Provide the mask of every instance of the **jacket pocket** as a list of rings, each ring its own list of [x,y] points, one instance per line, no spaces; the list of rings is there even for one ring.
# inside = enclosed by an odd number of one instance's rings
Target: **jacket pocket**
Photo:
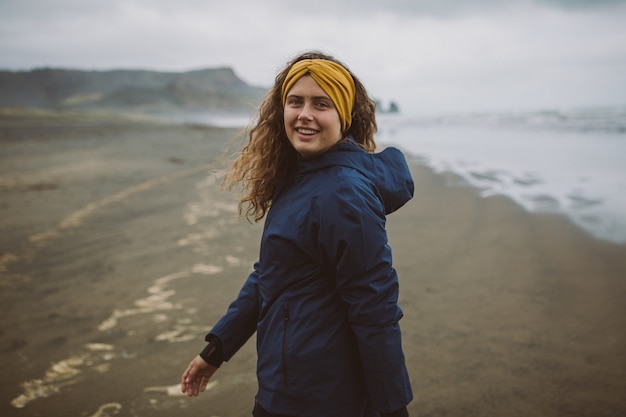
[[[288,373],[287,358],[288,347],[289,329],[289,319],[290,321],[289,312],[289,308],[287,302],[284,302],[283,307],[283,329],[282,352],[282,361],[283,381],[285,385],[289,385]]]

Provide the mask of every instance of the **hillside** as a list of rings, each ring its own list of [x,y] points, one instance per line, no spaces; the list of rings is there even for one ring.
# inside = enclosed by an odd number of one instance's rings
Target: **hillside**
[[[26,71],[0,71],[0,106],[34,107],[38,108],[61,109],[100,110],[144,113],[160,115],[204,111],[239,113],[250,113],[262,100],[265,89],[248,85],[238,77],[231,68],[206,69],[186,72],[164,72],[136,70],[85,71],[81,70],[43,68]]]

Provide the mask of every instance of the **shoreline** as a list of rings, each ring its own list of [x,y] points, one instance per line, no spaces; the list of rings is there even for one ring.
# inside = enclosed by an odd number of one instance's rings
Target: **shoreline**
[[[508,195],[530,212],[547,213],[563,213],[580,227],[601,239],[626,245],[626,200],[623,196],[626,179],[623,168],[626,163],[623,131],[619,129],[602,129],[602,125],[615,126],[623,124],[623,111],[612,115],[609,111],[602,117],[590,117],[585,113],[573,113],[563,118],[571,128],[542,122],[538,114],[524,113],[514,117],[492,114],[463,115],[428,119],[421,118],[389,119],[381,123],[379,140],[398,145],[438,172],[452,170],[486,195],[499,194]]]
[[[250,224],[236,215],[236,196],[218,191],[219,156],[236,129],[109,120],[92,124],[69,117],[60,123],[32,115],[22,119],[0,120],[0,256],[9,256],[0,273],[0,387],[0,414],[8,417],[58,414],[94,417],[102,414],[167,416],[179,413],[237,417],[250,415],[256,386],[254,337],[215,375],[211,389],[198,399],[178,396],[176,385],[186,364],[203,346],[203,336],[237,293],[256,258],[262,224]],[[562,215],[530,213],[505,196],[481,197],[478,188],[460,185],[456,176],[411,163],[416,186],[415,199],[388,218],[388,233],[400,282],[404,350],[416,397],[409,407],[410,415],[541,416],[591,415],[617,417],[626,413],[626,304],[626,247],[593,238]]]
[[[626,240],[620,239],[612,239],[594,232],[577,222],[573,216],[561,210],[542,210],[538,209],[534,210],[530,209],[512,196],[504,192],[500,192],[482,189],[479,185],[470,183],[461,175],[455,172],[448,170],[439,171],[422,161],[420,157],[416,157],[408,151],[399,147],[406,156],[412,169],[419,170],[424,169],[430,172],[432,175],[439,176],[445,179],[444,184],[445,187],[459,188],[467,188],[476,192],[479,198],[486,199],[506,199],[519,208],[530,215],[541,217],[546,217],[564,220],[587,237],[602,243],[626,248]]]

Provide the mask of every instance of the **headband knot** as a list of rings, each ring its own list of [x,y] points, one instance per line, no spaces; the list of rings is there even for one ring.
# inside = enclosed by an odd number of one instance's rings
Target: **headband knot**
[[[286,98],[288,93],[298,79],[307,74],[311,76],[330,98],[334,104],[339,114],[343,131],[345,132],[350,126],[352,122],[352,111],[355,95],[355,86],[353,78],[347,70],[342,66],[332,61],[321,59],[306,59],[297,62],[291,67],[282,86],[282,103],[285,104]]]

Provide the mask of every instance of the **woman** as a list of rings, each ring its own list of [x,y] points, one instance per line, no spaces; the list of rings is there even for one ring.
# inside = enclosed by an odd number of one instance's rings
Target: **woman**
[[[413,184],[404,156],[394,147],[374,155],[375,106],[360,81],[341,63],[328,55],[312,52],[299,55],[280,73],[261,106],[257,123],[249,132],[249,141],[228,172],[225,181],[231,187],[242,181],[245,192],[238,209],[258,221],[267,215],[261,242],[260,257],[238,296],[206,337],[207,346],[188,366],[181,378],[181,390],[194,397],[205,389],[207,382],[223,361],[228,361],[256,331],[258,360],[257,373],[259,388],[253,413],[254,417],[275,416],[307,417],[408,416],[406,405],[413,399],[401,345],[400,320],[402,313],[397,303],[398,282],[385,229],[385,216],[405,204],[413,196]]]

